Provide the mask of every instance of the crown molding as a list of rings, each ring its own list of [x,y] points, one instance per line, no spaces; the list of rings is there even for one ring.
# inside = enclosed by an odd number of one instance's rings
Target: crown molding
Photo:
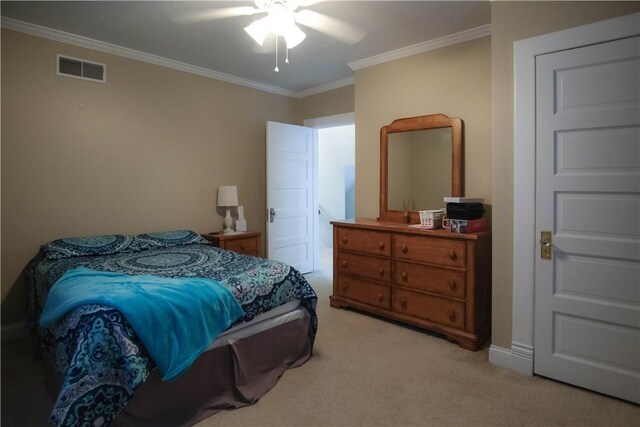
[[[1,27],[31,35],[49,39],[55,41],[95,50],[176,70],[194,74],[263,91],[295,98],[299,97],[297,92],[239,77],[209,69],[161,57],[116,45],[73,34],[9,18],[1,17]]]
[[[372,66],[399,59],[425,52],[491,35],[491,24],[487,24],[482,26],[428,41],[412,45],[385,53],[349,63],[349,67],[354,71],[366,68]]]
[[[354,84],[354,77],[350,77],[301,91],[294,91],[266,84],[205,68],[169,59],[124,47],[69,33],[5,17],[1,17],[0,27],[60,42],[152,64],[254,89],[298,99],[307,97]],[[483,26],[403,48],[349,63],[349,67],[354,71],[394,60],[463,42],[491,35],[491,24]]]
[[[350,77],[343,79],[332,82],[322,85],[311,88],[301,91],[296,92],[294,98],[304,98],[308,96],[314,95],[332,90],[351,85],[353,85],[355,80],[354,77]]]

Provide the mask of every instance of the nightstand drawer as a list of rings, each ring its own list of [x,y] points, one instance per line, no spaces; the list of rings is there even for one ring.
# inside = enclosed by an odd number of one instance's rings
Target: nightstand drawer
[[[250,238],[246,238],[231,240],[225,243],[225,249],[241,253],[247,253],[249,254],[258,253],[258,244],[257,239],[249,237]]]
[[[201,235],[213,245],[222,249],[253,256],[260,256],[261,248],[261,233],[258,232],[249,231],[235,234],[211,233]]]

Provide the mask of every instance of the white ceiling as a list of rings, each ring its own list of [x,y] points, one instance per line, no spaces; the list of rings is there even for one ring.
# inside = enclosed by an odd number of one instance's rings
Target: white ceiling
[[[3,1],[0,5],[4,26],[11,28],[7,23],[28,23],[72,34],[224,74],[261,85],[270,86],[294,93],[300,93],[315,88],[330,87],[333,82],[346,81],[353,76],[353,70],[349,65],[415,45],[435,40],[490,24],[490,2],[483,1],[325,1],[312,4],[306,8],[338,19],[358,28],[364,36],[358,43],[347,43],[305,26],[299,26],[308,36],[302,43],[289,52],[290,64],[284,65],[284,53],[280,44],[280,73],[274,72],[275,60],[275,43],[271,37],[261,49],[242,29],[262,15],[242,16],[211,20],[189,20],[194,16],[206,16],[206,12],[229,7],[254,5],[253,1]]]

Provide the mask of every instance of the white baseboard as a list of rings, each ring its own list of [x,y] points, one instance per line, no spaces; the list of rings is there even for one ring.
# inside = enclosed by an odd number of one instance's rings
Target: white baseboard
[[[2,342],[14,340],[28,336],[28,331],[25,322],[10,323],[12,324],[2,325],[0,330],[1,340]]]
[[[508,368],[529,376],[533,376],[533,349],[529,346],[523,345],[518,343],[512,342],[512,349],[508,349],[492,345],[490,346],[489,353],[489,362],[500,366]]]

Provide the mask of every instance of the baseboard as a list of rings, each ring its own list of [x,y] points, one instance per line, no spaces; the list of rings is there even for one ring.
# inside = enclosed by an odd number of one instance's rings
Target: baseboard
[[[511,369],[523,374],[531,376],[533,375],[533,349],[529,346],[523,345],[519,343],[512,342],[512,349],[508,349],[492,345],[490,346],[489,353],[489,362],[493,364]]]
[[[489,361],[490,363],[504,367],[511,368],[511,361],[512,353],[510,349],[507,349],[493,345],[491,345],[489,351]]]
[[[2,342],[14,340],[28,336],[28,331],[25,322],[17,322],[9,324],[1,326],[0,332],[1,340]]]

